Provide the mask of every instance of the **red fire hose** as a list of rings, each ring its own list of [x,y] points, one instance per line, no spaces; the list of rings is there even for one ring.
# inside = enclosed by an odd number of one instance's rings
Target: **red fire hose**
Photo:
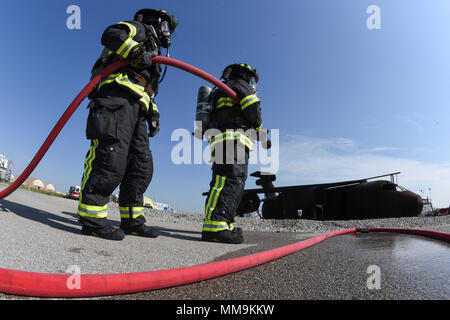
[[[73,101],[58,121],[32,160],[20,176],[18,176],[14,182],[5,189],[0,192],[0,199],[5,198],[17,189],[28,177],[33,171],[46,153],[62,129],[81,103],[98,84],[103,79],[115,71],[129,64],[125,61],[120,61],[107,67],[89,82]],[[197,68],[178,60],[166,57],[158,56],[152,59],[152,62],[161,64],[165,64],[176,67],[193,74],[213,84],[226,93],[237,102],[239,99],[236,93],[222,82],[209,74]]]
[[[134,293],[178,286],[209,279],[225,275],[260,265],[288,255],[316,244],[334,236],[362,231],[367,232],[396,232],[426,236],[450,242],[450,233],[425,230],[405,229],[364,229],[356,228],[330,232],[299,242],[278,248],[242,257],[216,262],[181,268],[165,270],[120,274],[102,274],[80,275],[78,288],[69,285],[73,275],[65,274],[53,274],[19,271],[0,268],[0,292],[18,295],[44,297],[87,297]]]

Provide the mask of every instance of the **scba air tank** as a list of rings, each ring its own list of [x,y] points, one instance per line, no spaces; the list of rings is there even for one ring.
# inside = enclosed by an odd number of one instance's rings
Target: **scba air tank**
[[[198,91],[198,95],[196,113],[196,128],[194,136],[200,139],[204,138],[203,137],[203,132],[209,128],[210,117],[210,113],[212,109],[210,99],[210,95],[212,88],[208,86],[201,86]]]

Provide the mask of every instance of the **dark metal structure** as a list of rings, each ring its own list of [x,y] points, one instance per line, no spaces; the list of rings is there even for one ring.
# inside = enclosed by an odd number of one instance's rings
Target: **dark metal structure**
[[[396,184],[395,179],[399,172],[364,179],[321,184],[275,187],[273,183],[276,179],[275,175],[258,171],[250,175],[258,178],[256,184],[262,188],[244,190],[244,195],[239,207],[237,215],[242,216],[249,213],[258,212],[262,201],[261,216],[265,219],[299,219],[326,220],[343,220],[377,218],[408,217],[417,216],[421,213],[423,206],[422,197]],[[385,180],[368,181],[389,176],[391,181]],[[258,194],[264,194],[265,198],[261,200]]]

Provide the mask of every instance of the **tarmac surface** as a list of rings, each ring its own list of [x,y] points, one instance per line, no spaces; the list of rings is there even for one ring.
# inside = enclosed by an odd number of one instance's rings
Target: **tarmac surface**
[[[221,277],[183,286],[133,294],[102,297],[95,299],[158,300],[269,300],[340,299],[350,300],[367,299],[384,300],[427,299],[450,300],[450,244],[419,236],[379,233],[375,234],[349,234],[328,239],[312,247],[260,266]],[[5,199],[0,200],[0,268],[47,273],[67,273],[70,266],[78,266],[83,274],[126,273],[177,268],[233,258],[267,250],[319,235],[315,233],[245,231],[245,244],[231,245],[201,242],[201,227],[190,224],[148,221],[147,225],[158,225],[162,234],[156,240],[130,236],[119,242],[82,235],[76,213],[77,201],[19,189]],[[368,282],[376,269],[379,273],[379,286],[373,289]],[[120,219],[118,212],[110,212],[108,219],[118,227]],[[450,232],[450,225],[441,225],[437,227],[429,226],[425,228]],[[0,299],[31,299],[0,293]]]

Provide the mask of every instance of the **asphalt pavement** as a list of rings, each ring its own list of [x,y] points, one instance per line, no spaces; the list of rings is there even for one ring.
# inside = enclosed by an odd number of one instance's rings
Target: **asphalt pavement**
[[[188,285],[134,294],[103,297],[99,299],[206,300],[268,300],[341,299],[351,300],[366,299],[432,299],[445,300],[450,298],[450,247],[448,243],[417,236],[382,233],[378,234],[351,234],[328,239],[314,246],[266,264],[225,276]],[[285,232],[265,232],[245,231],[245,244],[231,245],[201,242],[200,226],[177,223],[147,223],[159,227],[162,235],[155,240],[130,236],[119,242],[82,235],[76,214],[77,201],[55,197],[20,189],[0,201],[0,268],[47,273],[68,273],[71,266],[78,266],[82,274],[126,273],[177,268],[233,258],[259,252],[313,237],[316,233]],[[108,218],[115,225],[119,225],[120,218],[118,212],[111,212]],[[24,298],[0,293],[0,299],[20,299]],[[435,227],[441,231],[450,232],[450,225]],[[378,276],[375,287],[369,283],[374,275]]]

